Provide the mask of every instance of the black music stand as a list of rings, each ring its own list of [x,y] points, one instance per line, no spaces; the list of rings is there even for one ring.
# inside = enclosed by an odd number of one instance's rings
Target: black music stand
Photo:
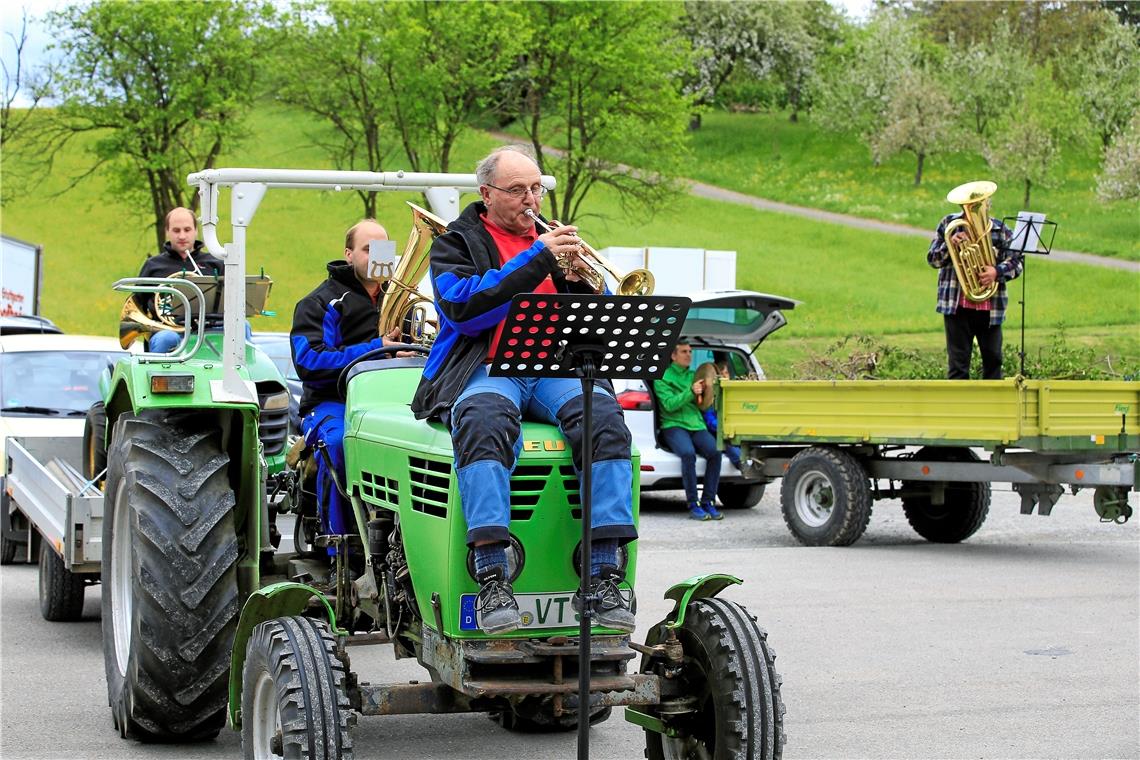
[[[566,294],[521,294],[514,297],[488,374],[495,376],[581,378],[584,416],[582,445],[581,510],[582,529],[579,595],[583,604],[580,619],[579,664],[578,759],[585,760],[589,757],[590,653],[591,622],[596,598],[589,590],[591,546],[592,395],[596,379],[640,379],[648,382],[660,377],[668,367],[691,302],[689,298],[665,296],[613,296]]]
[[[1023,254],[1050,255],[1058,223],[1045,220],[1043,215],[1023,212],[1015,216],[1003,217],[1002,222],[1011,232],[1013,236],[1007,250],[1023,255],[1023,268],[1021,276],[1022,290],[1020,304],[1021,308],[1019,357],[1020,363],[1019,375],[1025,376],[1025,333],[1027,260]],[[1048,243],[1044,240],[1046,228],[1050,232]],[[1009,226],[1012,220],[1016,226]]]

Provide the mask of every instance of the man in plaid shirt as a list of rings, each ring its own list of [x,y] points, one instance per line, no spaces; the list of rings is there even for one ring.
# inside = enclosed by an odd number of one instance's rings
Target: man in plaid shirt
[[[974,339],[978,343],[983,365],[983,379],[1002,379],[1002,335],[1001,326],[1006,314],[1008,299],[1005,282],[1020,276],[1023,268],[1023,254],[1009,250],[1012,234],[1000,220],[992,219],[991,240],[996,259],[996,267],[986,266],[978,278],[984,286],[998,281],[998,289],[994,296],[983,302],[973,302],[966,298],[959,284],[944,237],[945,229],[949,223],[964,216],[962,211],[945,216],[938,226],[927,255],[929,266],[939,269],[937,311],[943,315],[947,346],[949,379],[969,379],[969,368]],[[963,227],[953,235],[954,242],[961,247],[969,242],[969,236]],[[990,202],[988,198],[985,202],[988,213]]]

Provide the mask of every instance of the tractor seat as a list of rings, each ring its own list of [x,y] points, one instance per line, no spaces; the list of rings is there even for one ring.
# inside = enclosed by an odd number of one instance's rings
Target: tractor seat
[[[346,382],[350,382],[356,376],[363,373],[375,371],[396,369],[413,367],[422,369],[426,364],[426,357],[418,356],[416,357],[397,357],[364,361],[352,367],[349,371]]]

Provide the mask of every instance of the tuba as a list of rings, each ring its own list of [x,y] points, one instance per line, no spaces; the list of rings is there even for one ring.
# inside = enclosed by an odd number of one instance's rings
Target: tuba
[[[966,298],[974,302],[983,302],[994,296],[999,286],[996,280],[988,286],[983,286],[980,281],[980,274],[985,267],[996,267],[996,256],[990,236],[993,223],[989,216],[988,200],[996,191],[998,185],[989,181],[977,181],[961,185],[948,192],[947,201],[962,206],[964,216],[949,223],[944,230],[944,239],[959,283]],[[968,242],[960,246],[950,238],[962,228],[969,236]]]
[[[413,213],[413,226],[403,253],[394,271],[384,282],[384,294],[381,302],[378,329],[381,336],[387,335],[394,329],[399,329],[402,334],[410,336],[415,344],[430,345],[434,337],[436,326],[430,311],[432,299],[424,296],[418,291],[417,285],[428,270],[430,245],[435,238],[447,231],[446,221],[408,201]]]

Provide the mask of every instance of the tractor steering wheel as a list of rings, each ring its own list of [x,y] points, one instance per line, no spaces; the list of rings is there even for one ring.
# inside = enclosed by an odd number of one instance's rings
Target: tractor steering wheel
[[[387,345],[373,349],[363,354],[352,361],[341,370],[337,380],[337,388],[338,396],[342,399],[346,397],[348,376],[351,369],[361,362],[402,351],[412,351],[424,355],[430,354],[430,349],[421,345],[409,344],[401,344],[399,345]]]

